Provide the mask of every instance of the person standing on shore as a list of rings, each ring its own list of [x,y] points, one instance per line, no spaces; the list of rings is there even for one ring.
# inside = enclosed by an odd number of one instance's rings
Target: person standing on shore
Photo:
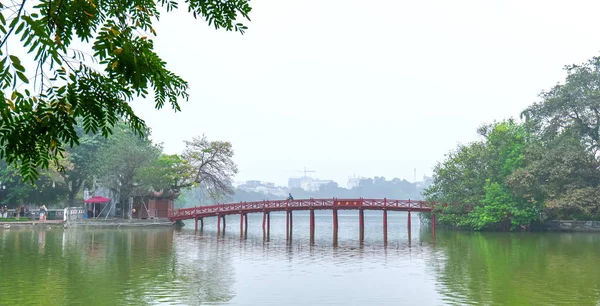
[[[42,205],[40,209],[40,222],[44,222],[46,221],[47,209],[45,206],[46,205]]]

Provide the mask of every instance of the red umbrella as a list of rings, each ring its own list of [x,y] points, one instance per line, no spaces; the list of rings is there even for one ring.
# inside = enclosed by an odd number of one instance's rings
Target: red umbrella
[[[83,202],[87,204],[89,203],[93,203],[93,207],[92,209],[94,219],[96,217],[95,208],[95,204],[98,203],[107,203],[111,200],[109,199],[104,197],[98,196],[93,197],[88,199]]]
[[[106,203],[110,201],[110,199],[104,197],[98,196],[94,196],[96,197],[88,198],[90,199],[84,201],[84,203]]]

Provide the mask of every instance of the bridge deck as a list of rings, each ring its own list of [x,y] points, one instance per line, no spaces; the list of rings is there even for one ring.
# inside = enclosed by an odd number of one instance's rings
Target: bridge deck
[[[305,199],[283,200],[276,200],[249,202],[244,202],[195,207],[176,210],[170,217],[172,221],[200,218],[205,217],[264,212],[285,211],[312,210],[375,210],[398,211],[427,212],[431,212],[435,203],[424,201],[381,199],[340,199],[334,198],[332,199]]]

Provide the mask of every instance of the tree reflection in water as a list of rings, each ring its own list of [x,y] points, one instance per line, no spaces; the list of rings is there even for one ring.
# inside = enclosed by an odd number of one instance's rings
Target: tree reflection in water
[[[432,256],[429,263],[436,275],[440,292],[446,297],[446,302],[454,304],[519,305],[548,305],[552,304],[589,305],[596,305],[600,297],[600,274],[594,272],[600,264],[600,236],[594,234],[576,233],[481,233],[450,231],[438,231],[435,243],[436,256]],[[422,235],[423,239],[433,242],[427,235]]]
[[[47,303],[54,305],[87,303],[109,305],[143,305],[160,303],[191,304],[206,302],[226,302],[233,296],[230,287],[233,282],[231,265],[227,257],[219,253],[219,249],[203,252],[193,245],[181,243],[175,246],[173,240],[174,229],[93,229],[77,228],[65,230],[59,229],[28,229],[0,230],[0,288],[6,289],[15,294],[2,295],[2,302],[14,305]]]

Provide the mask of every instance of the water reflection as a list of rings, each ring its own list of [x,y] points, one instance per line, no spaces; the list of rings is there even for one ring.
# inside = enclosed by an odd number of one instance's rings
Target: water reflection
[[[445,296],[444,301],[450,304],[523,305],[555,305],[559,304],[578,305],[597,305],[600,297],[600,275],[594,272],[600,263],[600,236],[592,234],[536,233],[507,234],[503,233],[471,233],[447,231],[438,233],[436,246],[440,256],[429,262],[437,278],[440,293]]]
[[[174,233],[173,229],[103,230],[18,229],[0,231],[0,297],[0,304],[12,305],[33,304],[49,304],[54,305],[87,303],[109,305],[182,304],[195,304],[204,301],[225,302],[232,297],[230,285],[233,281],[229,259],[218,252],[179,252],[174,245]],[[194,243],[184,239],[176,246],[182,250],[194,248]],[[4,294],[15,290],[15,294]]]
[[[406,220],[397,216],[389,219],[388,246],[384,246],[379,215],[364,216],[367,222],[364,245],[358,241],[356,215],[340,216],[339,247],[332,247],[331,228],[324,222],[318,225],[314,245],[310,244],[308,216],[294,219],[294,239],[292,243],[285,242],[285,218],[272,217],[271,240],[263,241],[261,222],[250,222],[248,237],[240,240],[239,231],[229,230],[224,237],[217,238],[216,229],[208,227],[204,233],[194,233],[193,229],[58,229],[36,228],[0,230],[0,305],[48,304],[53,305],[156,305],[240,304],[245,305],[316,305],[320,304],[363,305],[437,305],[447,304],[524,305],[570,304],[575,305],[595,305],[599,298],[600,277],[595,271],[600,262],[600,236],[581,234],[528,233],[524,234],[470,233],[438,230],[436,239],[432,239],[429,228],[422,228],[413,220],[412,241],[407,240]]]

